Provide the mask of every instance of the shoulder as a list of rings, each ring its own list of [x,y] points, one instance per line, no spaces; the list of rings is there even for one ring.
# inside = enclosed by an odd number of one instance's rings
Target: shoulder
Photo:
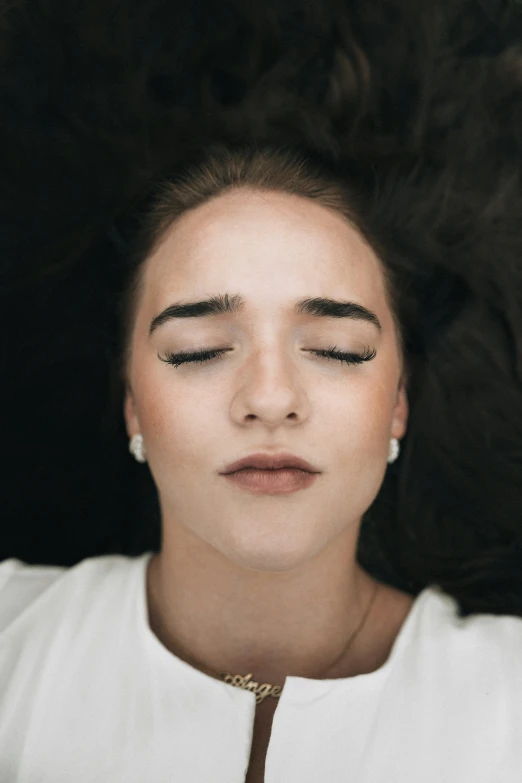
[[[417,659],[424,662],[426,669],[438,671],[454,683],[475,682],[478,689],[487,694],[492,688],[498,692],[499,687],[515,688],[522,693],[522,618],[517,616],[476,613],[461,618],[457,601],[437,586],[432,586],[420,592],[407,619],[409,624],[407,636],[408,640],[415,649]]]
[[[431,585],[418,595],[414,605],[419,604],[420,610],[417,614],[417,626],[429,633],[445,630],[449,638],[467,639],[472,646],[480,639],[491,638],[517,641],[522,638],[522,617],[508,614],[495,614],[479,612],[469,614],[465,617],[461,617],[457,600],[436,585]]]
[[[66,569],[59,566],[31,565],[17,558],[10,558],[0,562],[0,633],[12,623],[15,619],[56,581]]]
[[[117,555],[107,555],[85,559],[73,566],[33,565],[16,558],[10,558],[0,562],[0,638],[9,628],[33,617],[33,621],[49,617],[51,612],[57,612],[73,607],[81,611],[82,604],[88,605],[96,600],[96,596],[122,582],[131,570],[130,566],[138,559]]]

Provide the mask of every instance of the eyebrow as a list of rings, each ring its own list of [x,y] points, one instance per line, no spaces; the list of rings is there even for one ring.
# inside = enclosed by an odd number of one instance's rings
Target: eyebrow
[[[149,336],[159,327],[172,319],[181,319],[240,313],[245,307],[245,300],[238,294],[231,297],[227,294],[218,294],[204,300],[188,302],[177,302],[170,305],[152,320],[149,330]],[[372,324],[382,331],[382,326],[376,314],[358,303],[321,297],[301,299],[295,303],[293,309],[296,314],[304,314],[316,317],[329,318],[343,318],[366,321]]]

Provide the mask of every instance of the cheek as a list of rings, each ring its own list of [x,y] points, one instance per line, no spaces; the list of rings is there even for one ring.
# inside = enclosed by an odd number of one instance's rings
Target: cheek
[[[346,390],[336,395],[335,415],[331,417],[338,433],[346,444],[355,443],[364,450],[366,445],[369,449],[382,447],[382,443],[388,440],[393,408],[389,384],[369,375],[365,378],[359,378],[351,383],[347,383]]]
[[[325,437],[325,443],[329,441],[327,457],[338,470],[335,486],[340,498],[343,503],[348,490],[353,501],[358,498],[358,510],[362,513],[372,502],[382,483],[387,465],[386,461],[388,452],[391,420],[390,389],[379,386],[373,381],[352,386],[329,420],[328,427],[329,437]]]
[[[197,462],[206,451],[205,443],[217,430],[217,425],[213,421],[213,408],[208,398],[202,399],[200,395],[187,393],[187,389],[177,382],[169,382],[168,374],[151,371],[139,385],[137,392],[138,401],[142,401],[139,415],[142,432],[152,467],[162,470],[164,466],[179,473],[184,467]]]
[[[329,442],[329,453],[327,457],[336,468],[332,488],[333,495],[339,504],[344,505],[349,496],[352,510],[357,515],[362,514],[371,504],[375,498],[383,481],[387,465],[391,412],[389,387],[379,386],[373,381],[358,385],[356,389],[353,384],[329,422],[328,429],[330,437],[323,440]]]

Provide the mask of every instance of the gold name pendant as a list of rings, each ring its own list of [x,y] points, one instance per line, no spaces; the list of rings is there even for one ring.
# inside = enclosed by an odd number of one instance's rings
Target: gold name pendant
[[[278,699],[282,690],[281,686],[272,686],[271,684],[265,683],[261,685],[257,682],[250,680],[252,673],[250,673],[244,676],[240,675],[233,675],[230,673],[222,673],[221,676],[224,681],[236,687],[251,691],[256,694],[256,703],[258,704],[262,702],[268,695]]]

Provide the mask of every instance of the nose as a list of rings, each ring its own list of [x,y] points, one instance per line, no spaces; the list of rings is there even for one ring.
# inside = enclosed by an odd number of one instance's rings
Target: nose
[[[303,422],[309,412],[309,401],[297,369],[288,356],[281,351],[273,350],[259,351],[250,359],[246,368],[240,375],[241,383],[234,397],[232,405],[232,414],[237,421],[260,419],[268,425],[274,427],[287,420]]]

